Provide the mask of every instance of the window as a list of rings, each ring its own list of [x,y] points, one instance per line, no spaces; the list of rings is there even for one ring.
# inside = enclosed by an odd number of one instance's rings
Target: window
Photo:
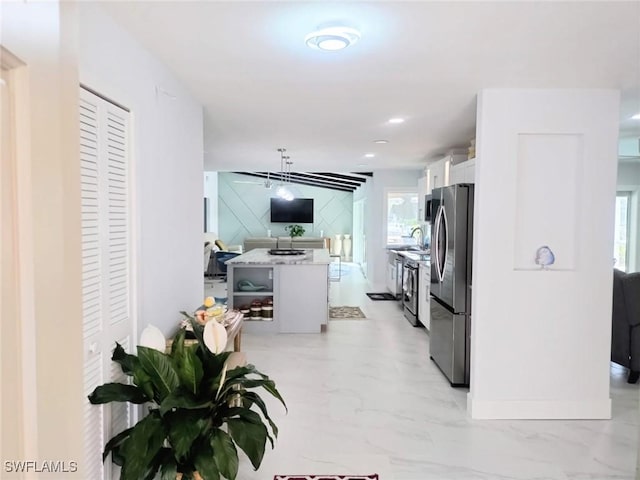
[[[616,196],[615,213],[614,240],[614,267],[623,271],[627,271],[629,264],[629,246],[630,230],[629,225],[631,192],[618,192]]]
[[[404,191],[389,191],[386,195],[386,206],[387,220],[386,245],[397,244],[402,244],[415,243],[410,238],[411,230],[419,225],[418,216],[418,195],[417,190],[408,190]]]

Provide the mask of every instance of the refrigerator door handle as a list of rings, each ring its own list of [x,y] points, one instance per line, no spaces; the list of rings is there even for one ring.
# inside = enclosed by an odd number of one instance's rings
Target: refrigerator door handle
[[[435,228],[434,229],[432,243],[432,257],[434,260],[437,274],[439,279],[440,279],[439,251],[439,235],[440,225],[441,211],[441,207],[439,206],[435,217],[434,224]]]
[[[436,239],[432,242],[435,247],[435,260],[437,273],[439,282],[442,283],[444,280],[447,256],[448,232],[448,224],[445,210],[443,206],[439,206],[436,218],[434,235]],[[444,226],[444,256],[441,260],[441,249],[443,246],[441,241],[440,232]]]
[[[441,220],[444,224],[444,252],[443,263],[440,267],[439,271],[438,271],[440,282],[443,282],[445,277],[447,260],[448,250],[447,245],[448,247],[448,220],[444,206],[440,208],[442,213]]]

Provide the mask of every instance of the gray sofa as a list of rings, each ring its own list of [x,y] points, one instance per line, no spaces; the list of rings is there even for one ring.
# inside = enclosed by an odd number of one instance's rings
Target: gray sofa
[[[636,383],[640,375],[640,272],[627,273],[614,269],[613,286],[612,327],[611,352],[611,361],[630,369],[628,383]]]
[[[325,239],[321,237],[306,237],[249,237],[244,240],[244,247],[243,251],[246,252],[256,248],[298,248],[303,249],[326,248]]]

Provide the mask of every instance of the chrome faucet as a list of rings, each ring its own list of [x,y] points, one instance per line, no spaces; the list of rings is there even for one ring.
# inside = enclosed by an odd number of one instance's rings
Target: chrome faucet
[[[419,236],[419,241],[418,246],[421,248],[425,247],[424,246],[424,233],[421,227],[420,226],[416,227],[411,231],[410,236],[413,238],[415,232],[418,231],[420,235]]]

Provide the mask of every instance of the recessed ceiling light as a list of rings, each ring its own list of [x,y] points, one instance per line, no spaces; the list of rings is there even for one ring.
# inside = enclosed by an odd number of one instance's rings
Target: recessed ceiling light
[[[375,140],[374,143],[379,144],[385,144],[390,142],[387,140],[381,139],[379,140]]]
[[[343,26],[333,26],[322,28],[309,34],[305,38],[305,44],[311,48],[329,51],[334,51],[341,50],[356,43],[361,37],[360,32],[354,28]]]
[[[640,113],[638,113],[634,115],[630,118],[636,120],[640,120]]]
[[[369,165],[366,163],[360,163],[356,166],[360,167],[364,167]]]
[[[395,124],[399,124],[404,122],[405,120],[402,118],[396,117],[388,120],[388,123]]]
[[[368,153],[364,155],[367,158],[371,158],[375,157],[375,154],[373,153]]]

